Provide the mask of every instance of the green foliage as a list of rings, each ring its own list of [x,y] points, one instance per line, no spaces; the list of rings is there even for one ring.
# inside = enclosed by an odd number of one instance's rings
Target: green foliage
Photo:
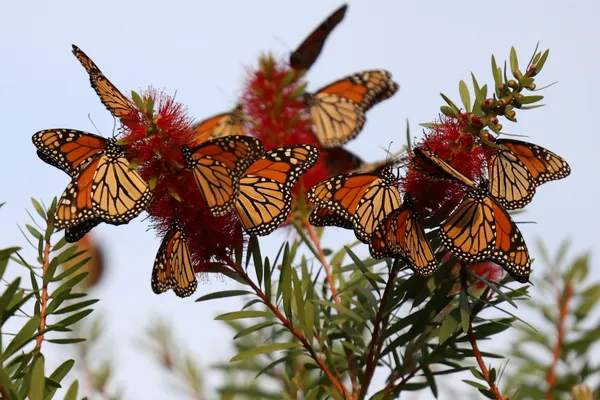
[[[512,373],[506,378],[508,390],[518,392],[518,399],[537,399],[549,396],[556,399],[570,399],[575,385],[581,384],[596,385],[593,390],[596,399],[600,394],[600,359],[596,356],[600,342],[600,322],[598,318],[598,306],[600,302],[600,282],[590,280],[589,254],[578,255],[570,262],[565,261],[570,242],[564,241],[552,258],[542,244],[538,246],[544,266],[537,271],[538,277],[534,281],[536,292],[535,298],[526,302],[527,311],[536,313],[540,321],[535,330],[523,325],[516,325],[519,333],[514,342],[511,353],[511,361]],[[550,301],[536,301],[541,298]]]
[[[38,217],[30,215],[32,223],[26,225],[25,238],[37,254],[35,262],[27,261],[20,247],[11,247],[0,250],[0,277],[6,284],[0,293],[0,394],[3,399],[18,399],[45,400],[55,398],[58,390],[63,387],[62,383],[74,366],[74,360],[68,358],[54,370],[49,370],[46,365],[44,351],[50,343],[61,346],[83,340],[68,336],[74,326],[93,311],[90,307],[98,300],[88,300],[85,293],[80,292],[76,285],[84,279],[87,273],[79,271],[83,264],[58,273],[63,265],[81,254],[73,244],[63,249],[66,243],[55,234],[52,219],[56,205],[56,198],[47,210],[38,200],[31,200]],[[77,399],[77,385],[76,380],[65,393],[65,399]]]

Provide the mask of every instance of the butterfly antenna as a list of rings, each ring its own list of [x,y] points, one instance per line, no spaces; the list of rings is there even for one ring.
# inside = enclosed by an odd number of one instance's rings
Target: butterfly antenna
[[[100,131],[94,122],[91,117],[91,115],[92,114],[88,113],[88,118],[89,120],[92,124],[96,130],[99,135],[101,135]]]
[[[283,46],[288,52],[290,51],[290,47],[281,37],[277,36],[273,36],[272,38],[279,42],[279,43],[283,45]]]

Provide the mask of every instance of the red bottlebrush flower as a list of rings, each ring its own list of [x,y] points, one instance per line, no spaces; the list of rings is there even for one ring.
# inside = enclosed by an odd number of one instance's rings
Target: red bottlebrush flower
[[[298,144],[308,144],[321,147],[312,129],[312,121],[306,109],[302,95],[305,84],[302,80],[302,74],[294,70],[286,63],[275,61],[271,55],[265,55],[259,61],[259,69],[249,72],[246,88],[242,97],[246,112],[251,118],[253,123],[248,133],[258,138],[264,143],[267,150],[283,146]],[[294,190],[294,194],[298,194],[299,186],[307,189],[324,179],[330,177],[322,157],[315,166],[305,173]]]
[[[454,167],[468,178],[474,180],[479,180],[485,177],[489,149],[476,143],[473,136],[462,131],[463,125],[458,119],[441,115],[439,120],[425,133],[425,138],[415,145],[416,147],[429,149],[442,159]],[[417,209],[423,217],[433,217],[437,220],[444,219],[458,204],[464,196],[466,189],[463,185],[454,182],[436,179],[429,176],[422,170],[410,162],[405,176],[400,184],[404,192],[412,196],[415,201]]]
[[[189,145],[192,140],[191,121],[187,116],[185,107],[167,96],[151,89],[141,96],[144,104],[152,97],[155,109],[150,118],[147,109],[145,119],[127,121],[124,127],[126,133],[121,141],[127,144],[128,158],[140,166],[138,170],[143,178],[148,182],[153,194],[152,202],[147,209],[154,228],[162,234],[166,233],[171,226],[173,216],[178,217],[187,237],[187,243],[197,272],[203,272],[203,266],[213,260],[224,261],[229,259],[234,249],[243,245],[244,239],[241,226],[233,212],[217,218],[207,209],[204,199],[197,186],[192,172],[183,168],[184,162],[181,152],[182,145]]]
[[[469,268],[477,275],[490,282],[495,282],[499,281],[504,277],[505,273],[502,267],[491,261],[482,261],[484,262],[469,264]],[[472,287],[476,294],[480,294],[485,289],[486,285],[476,278],[472,277],[469,274],[468,281],[469,286]],[[458,261],[452,269],[452,274],[454,277],[458,277],[460,273],[461,263]],[[442,264],[447,262],[452,257],[451,253],[446,253],[442,258]],[[460,290],[460,285],[456,283],[456,286],[451,290],[451,294],[457,294]]]

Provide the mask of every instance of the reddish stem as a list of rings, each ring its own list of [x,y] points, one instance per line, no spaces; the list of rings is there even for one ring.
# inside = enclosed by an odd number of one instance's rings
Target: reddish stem
[[[318,356],[305,336],[299,330],[294,327],[291,323],[267,297],[264,293],[241,268],[237,267],[234,262],[229,262],[228,266],[234,270],[254,291],[259,296],[263,302],[274,314],[289,331],[300,341],[304,348],[308,351],[310,355],[317,363],[323,372],[328,378],[336,390],[346,399],[351,399],[351,397],[341,380],[336,379],[334,373],[330,370],[322,359]]]
[[[42,290],[40,298],[40,323],[39,330],[40,334],[36,340],[36,344],[34,348],[34,354],[39,354],[41,350],[41,346],[44,339],[44,335],[43,333],[46,327],[47,312],[48,294],[48,287],[45,278],[48,269],[50,264],[50,251],[51,245],[49,240],[46,241],[43,253]]]
[[[565,325],[569,312],[569,304],[573,294],[573,285],[571,281],[567,281],[563,294],[557,293],[557,302],[559,306],[559,317],[557,323],[557,340],[553,350],[553,360],[546,379],[547,385],[546,400],[552,400],[553,398],[552,391],[556,381],[556,370],[561,354],[561,349],[565,334]]]
[[[384,324],[384,316],[387,303],[397,272],[394,268],[391,273],[385,287],[376,316],[374,324],[374,328],[371,340],[368,347],[366,362],[366,368],[364,377],[361,383],[361,389],[359,399],[364,398],[370,385],[377,363],[378,359],[383,343],[379,341],[379,336]]]
[[[337,304],[341,304],[341,300],[339,298],[337,294],[337,290],[327,260],[321,246],[320,241],[313,227],[306,218],[303,218],[302,223],[306,229],[308,233],[309,237],[313,243],[319,256],[319,259],[323,266],[329,286],[333,299]]]
[[[472,327],[472,315],[469,315],[469,321],[467,335],[472,348],[473,352],[484,378],[488,385],[491,391],[497,400],[503,400],[504,398],[495,384],[490,378],[490,374],[484,362],[475,337]],[[466,268],[468,268],[465,263],[461,263],[460,277],[461,281],[462,290],[467,291],[468,287],[467,274]]]

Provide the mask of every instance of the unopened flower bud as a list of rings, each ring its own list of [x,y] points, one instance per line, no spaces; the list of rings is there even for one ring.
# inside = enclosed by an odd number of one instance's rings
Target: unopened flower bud
[[[532,91],[536,89],[536,85],[533,83],[529,85],[528,86],[527,88]]]
[[[514,80],[512,80],[512,79],[508,81],[508,86],[513,89],[517,88],[518,87],[518,83]]]

